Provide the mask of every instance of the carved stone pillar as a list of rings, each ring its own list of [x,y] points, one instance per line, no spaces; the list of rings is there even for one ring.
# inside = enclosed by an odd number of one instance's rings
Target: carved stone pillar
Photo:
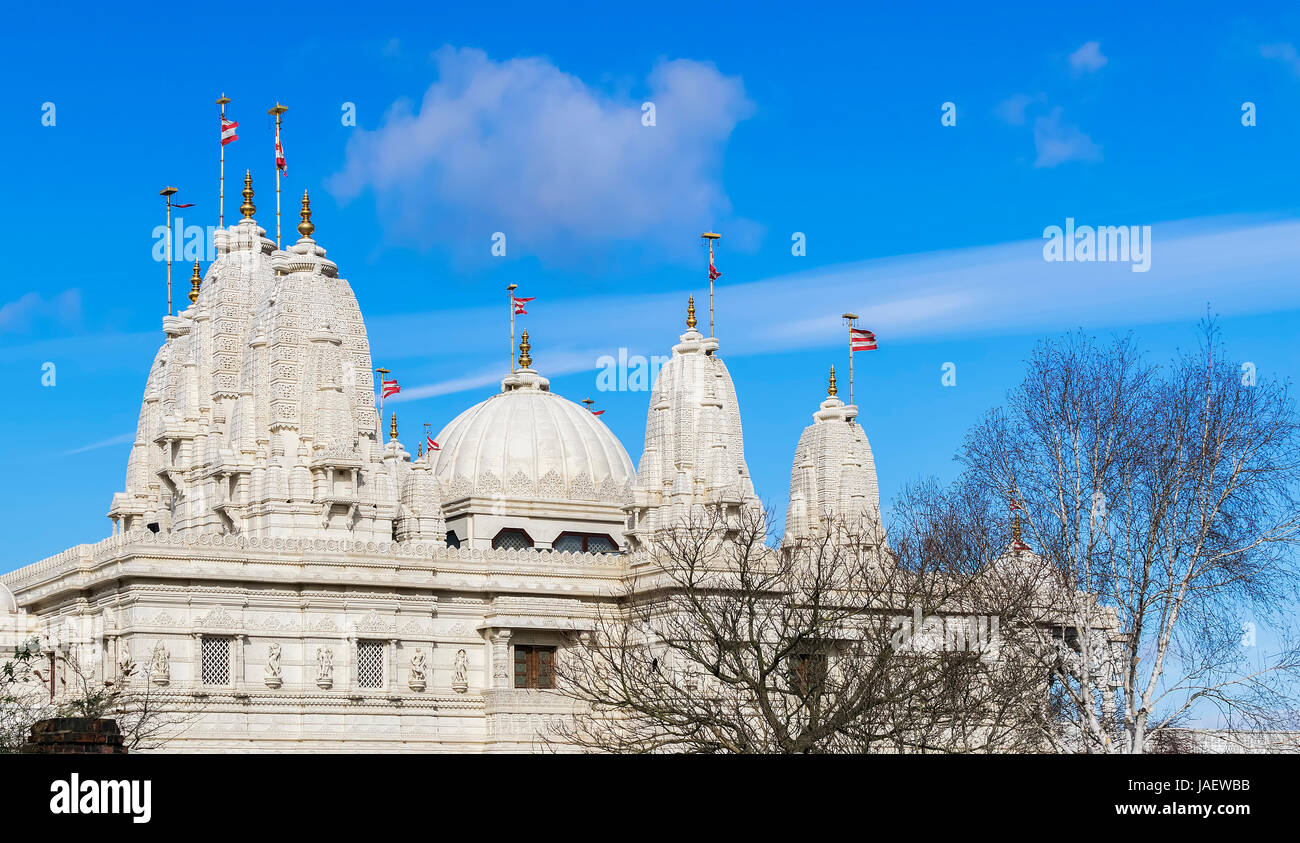
[[[398,639],[394,638],[390,638],[388,642],[388,664],[386,665],[387,681],[388,690],[391,695],[396,695],[398,691]]]
[[[231,639],[232,655],[232,686],[236,692],[242,691],[245,684],[245,654],[246,636],[242,633],[236,633]]]
[[[497,629],[491,635],[493,665],[492,680],[492,688],[511,688],[511,667],[509,643],[512,636],[512,631],[507,629]]]

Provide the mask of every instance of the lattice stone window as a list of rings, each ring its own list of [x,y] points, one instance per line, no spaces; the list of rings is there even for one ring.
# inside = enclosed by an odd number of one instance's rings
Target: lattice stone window
[[[558,551],[604,553],[614,553],[618,552],[618,546],[608,535],[565,532],[560,534],[552,544],[553,549]]]
[[[201,640],[201,679],[203,685],[224,686],[231,684],[231,638],[225,637],[203,636]]]
[[[384,642],[372,641],[359,641],[357,649],[358,686],[364,688],[379,688],[383,686],[384,664]]]
[[[517,550],[530,548],[534,546],[533,542],[526,532],[520,529],[512,529],[508,528],[500,531],[493,539],[491,546],[495,549]]]

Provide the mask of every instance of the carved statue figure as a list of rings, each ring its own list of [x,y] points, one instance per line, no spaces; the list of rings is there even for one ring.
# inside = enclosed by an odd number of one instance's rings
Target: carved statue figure
[[[318,682],[332,682],[333,662],[333,651],[328,648],[322,647],[318,649],[316,654],[318,666],[318,673],[317,678]]]
[[[265,673],[268,678],[281,678],[281,645],[278,643],[270,643],[268,653],[268,660]]]

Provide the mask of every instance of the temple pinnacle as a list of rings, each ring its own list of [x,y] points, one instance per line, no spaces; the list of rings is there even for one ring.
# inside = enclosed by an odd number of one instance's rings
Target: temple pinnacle
[[[251,219],[256,212],[256,208],[253,202],[254,193],[251,182],[251,172],[246,169],[246,174],[242,194],[245,202],[239,207],[243,218]]]
[[[521,341],[519,346],[520,354],[518,361],[518,365],[525,370],[531,368],[532,359],[529,354],[531,348],[528,331],[524,330],[521,336]]]
[[[308,192],[304,190],[300,215],[302,221],[298,224],[297,229],[301,236],[305,238],[310,238],[315,229],[315,227],[311,220],[311,210],[309,202]]]

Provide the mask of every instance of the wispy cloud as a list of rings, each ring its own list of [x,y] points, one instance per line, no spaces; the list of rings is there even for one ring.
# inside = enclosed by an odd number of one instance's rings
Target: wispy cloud
[[[63,327],[74,325],[81,320],[81,295],[79,290],[69,289],[51,298],[47,298],[38,292],[30,292],[13,301],[0,305],[0,332],[19,332],[26,331],[39,321],[48,320],[56,323]]]
[[[1081,325],[1095,329],[1200,318],[1208,302],[1222,315],[1300,309],[1300,288],[1293,279],[1300,260],[1300,223],[1229,217],[1153,223],[1151,270],[1137,275],[1124,263],[1049,263],[1044,261],[1042,236],[1015,242],[843,264],[741,284],[718,286],[718,331],[724,356],[779,354],[800,348],[835,347],[845,342],[839,313],[856,310],[884,344],[1025,332],[1044,333]],[[538,353],[536,367],[546,376],[595,370],[597,357],[626,348],[632,354],[666,354],[683,328],[687,289],[681,291],[549,301],[528,316]],[[498,315],[477,309],[414,315],[421,323],[460,326],[446,341],[456,354],[503,356],[504,338],[482,331],[483,322]],[[500,381],[505,361],[499,366],[485,366],[473,374],[403,390],[406,400],[480,388]],[[583,313],[583,332],[575,340],[569,314]],[[1080,220],[1079,224],[1144,224],[1145,220]],[[420,341],[419,354],[428,355],[427,343]],[[1064,220],[1044,220],[1044,226],[1062,224]]]
[[[1095,161],[1101,159],[1101,148],[1077,126],[1064,120],[1062,107],[1056,106],[1049,114],[1036,118],[1034,122],[1034,140],[1037,157],[1034,164],[1035,168],[1051,168],[1070,161]]]
[[[1278,61],[1290,68],[1293,73],[1300,76],[1300,53],[1294,44],[1283,42],[1268,44],[1260,46],[1260,55],[1265,58]]]
[[[720,180],[722,150],[736,124],[753,112],[740,78],[723,76],[714,65],[686,60],[662,61],[648,74],[646,97],[605,94],[540,57],[494,61],[480,50],[445,47],[433,54],[439,75],[417,108],[402,100],[391,107],[377,130],[358,130],[348,144],[344,168],[328,184],[343,202],[372,191],[381,220],[390,234],[421,245],[476,243],[487,253],[495,231],[549,260],[571,252],[574,243],[593,245],[632,239],[672,242],[676,234],[730,218],[731,207]],[[654,103],[654,126],[643,125],[643,100]]]
[[[1008,125],[1017,126],[1023,126],[1027,121],[1027,116],[1030,106],[1045,101],[1045,95],[1040,93],[1036,97],[1018,92],[1000,103],[994,108],[994,113]]]
[[[1108,58],[1102,54],[1098,41],[1090,41],[1085,43],[1069,56],[1069,63],[1072,70],[1076,75],[1096,72],[1108,63]]]
[[[70,456],[101,448],[130,443],[134,442],[135,436],[135,432],[128,432],[97,442],[64,452],[62,456]]]

